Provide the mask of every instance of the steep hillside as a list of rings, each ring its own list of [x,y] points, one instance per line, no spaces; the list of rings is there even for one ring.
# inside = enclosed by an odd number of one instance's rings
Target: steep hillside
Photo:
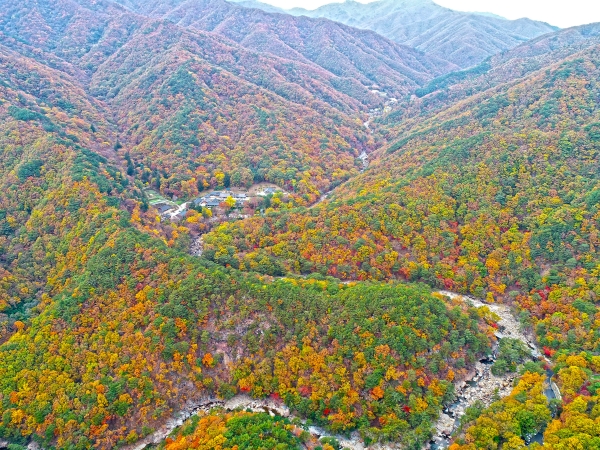
[[[559,60],[538,71],[442,108],[440,112],[395,125],[396,140],[366,172],[338,189],[329,201],[310,210],[292,210],[223,226],[204,238],[205,256],[253,271],[318,272],[348,279],[402,279],[415,281],[514,305],[524,325],[532,325],[546,358],[552,358],[566,406],[564,412],[553,402],[553,421],[540,397],[540,378],[523,381],[525,387],[485,411],[475,409],[469,412],[463,433],[457,437],[456,449],[488,448],[489,441],[517,447],[533,437],[529,432],[547,427],[545,448],[564,448],[565,441],[591,449],[599,442],[600,374],[600,319],[599,298],[600,174],[597,163],[600,149],[600,110],[598,106],[600,67],[600,50],[593,44],[588,49]],[[505,428],[510,424],[522,424],[522,428]]]
[[[122,191],[128,184],[114,169],[97,170],[101,161],[107,161],[101,154],[111,157],[112,147],[107,141],[114,141],[114,132],[104,118],[105,111],[100,104],[86,94],[72,78],[13,52],[0,45],[0,109],[3,116],[0,161],[0,235],[0,342],[5,336],[6,326],[18,320],[25,320],[47,291],[44,287],[53,258],[51,248],[61,236],[61,220],[69,222],[69,213],[78,210],[79,200],[68,206],[69,198],[61,199],[68,203],[53,215],[57,223],[48,225],[46,232],[26,225],[35,217],[34,210],[40,203],[46,201],[51,192],[61,192],[62,186],[74,180],[80,182],[86,177],[93,180],[102,192]],[[94,151],[86,150],[75,154],[71,148],[81,146]]]
[[[276,183],[310,200],[356,173],[360,166],[357,156],[374,145],[354,115],[345,114],[320,99],[312,92],[320,90],[342,109],[346,106],[332,99],[336,96],[309,70],[296,72],[296,77],[305,79],[292,82],[288,80],[285,62],[250,53],[242,48],[226,45],[211,35],[189,33],[167,23],[154,22],[137,34],[99,68],[92,78],[91,91],[113,108],[122,131],[120,137],[128,150],[140,175],[160,173],[160,187],[164,193],[191,196],[203,189],[204,182],[215,187],[215,174],[229,174],[237,186],[248,186],[264,180]],[[303,81],[310,83],[313,91],[302,88]],[[346,97],[347,103],[352,105],[352,99]]]
[[[53,449],[132,448],[198,409],[251,399],[290,410],[290,420],[225,408],[192,417],[159,448],[254,448],[258,446],[333,448],[306,435],[307,424],[362,440],[368,446],[376,442],[417,450],[427,445],[442,410],[454,402],[455,384],[465,381],[491,352],[503,322],[489,307],[473,308],[459,298],[431,292],[443,288],[509,303],[517,310],[523,336],[534,330],[564,396],[562,405],[540,396],[546,381],[542,364],[529,362],[514,392],[486,409],[468,410],[453,449],[522,448],[532,432],[545,428],[545,449],[597,448],[600,437],[600,256],[600,107],[600,52],[594,27],[566,31],[492,60],[489,70],[455,79],[409,102],[406,115],[391,113],[379,122],[384,132],[371,134],[364,125],[369,107],[382,104],[371,83],[401,95],[422,86],[442,71],[436,62],[375,35],[322,20],[288,18],[211,1],[65,0],[0,1],[0,446],[15,450],[33,443]],[[225,180],[236,186],[269,179],[292,192],[291,199],[246,220],[224,224],[203,237],[203,257],[189,256],[191,220],[204,232],[209,218],[194,213],[181,222],[166,221],[148,204],[145,192],[151,187],[170,197],[193,197],[203,188],[225,186]],[[516,369],[526,350],[501,340],[498,362]],[[271,51],[251,40],[259,28],[275,46]],[[325,63],[325,43],[339,62],[339,74]],[[370,152],[371,165],[366,171],[357,157],[362,150]],[[330,197],[312,207],[321,192],[339,185]]]
[[[293,9],[286,12],[291,14],[326,18],[358,28],[372,30],[397,42],[421,50],[429,55],[450,61],[460,67],[467,68],[476,65],[488,57],[515,46],[525,41],[557,29],[547,24],[526,19],[521,19],[512,21],[488,15],[458,12],[440,6],[429,0],[380,0],[375,2],[365,4],[353,1],[346,1],[342,3],[332,3],[311,11],[302,9]]]
[[[223,268],[192,258],[140,230],[155,217],[141,214],[127,182],[105,158],[87,147],[103,148],[110,132],[100,127],[95,104],[65,76],[3,50],[7,62],[1,83],[0,128],[3,139],[0,185],[2,192],[0,226],[2,343],[0,347],[0,439],[22,445],[32,440],[59,448],[110,448],[134,442],[163,424],[174,412],[207,398],[229,398],[241,392],[281,399],[299,415],[336,430],[360,429],[373,439],[400,439],[421,444],[428,438],[431,423],[452,391],[451,379],[462,374],[487,347],[487,338],[475,315],[448,305],[422,287],[379,285],[345,286],[334,280],[269,280]],[[377,420],[385,415],[398,419],[382,430]],[[435,358],[423,358],[431,347],[440,349]],[[385,321],[378,315],[385,309]],[[12,63],[24,69],[11,69]]]
[[[120,158],[131,157],[134,171],[140,177],[151,177],[156,187],[170,195],[193,195],[207,186],[217,187],[226,173],[241,186],[264,180],[275,182],[298,194],[299,201],[310,201],[359,170],[362,164],[356,158],[361,152],[374,148],[359,118],[365,107],[351,91],[352,83],[340,86],[338,78],[315,64],[302,63],[248,50],[212,33],[184,29],[169,22],[138,16],[111,2],[33,2],[7,3],[0,13],[0,30],[6,37],[3,42],[12,49],[71,75],[91,94],[104,102],[119,133]],[[376,96],[361,85],[367,103]]]
[[[412,101],[400,114],[405,115],[416,112],[422,115],[424,111],[439,108],[493,87],[502,84],[525,78],[530,74],[550,65],[557,61],[597,45],[600,41],[600,24],[588,24],[545,35],[522,44],[512,49],[493,56],[481,64],[468,70],[450,73],[435,79],[422,88],[415,90],[418,97],[427,97],[422,101]]]
[[[503,85],[507,86],[527,80],[532,74],[583,51],[597,46],[600,42],[600,24],[590,24],[582,26],[570,28],[532,40],[513,49],[491,57],[485,62],[471,69],[452,73],[436,78],[422,88],[416,90],[414,96],[399,103],[393,112],[377,119],[376,129],[379,139],[386,141],[394,140],[396,136],[403,133],[427,118],[432,118],[441,111],[461,101]]]

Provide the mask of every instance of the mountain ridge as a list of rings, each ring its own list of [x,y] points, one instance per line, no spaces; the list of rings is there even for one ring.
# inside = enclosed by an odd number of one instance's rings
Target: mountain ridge
[[[402,114],[408,115],[444,105],[489,89],[497,85],[522,79],[557,60],[566,58],[600,43],[600,23],[568,28],[551,34],[542,36],[491,57],[481,64],[469,70],[451,73],[434,80],[424,87],[417,90],[415,94],[423,100],[406,103]]]
[[[420,52],[397,44],[368,30],[358,30],[330,21],[300,17],[296,18],[286,14],[271,14],[258,9],[249,9],[221,0],[178,0],[166,5],[160,1],[152,3],[128,0],[127,4],[134,10],[172,21],[182,26],[216,33],[252,50],[265,52],[288,58],[294,57],[300,61],[316,64],[335,75],[358,80],[364,85],[378,84],[393,96],[405,95],[411,87],[423,82],[423,74],[430,72],[441,74],[453,70],[456,66],[436,57],[427,57]],[[160,4],[162,9],[154,8],[153,4]]]
[[[529,39],[558,29],[545,23],[526,19],[509,20],[476,13],[459,12],[440,6],[429,0],[403,1],[382,0],[365,4],[357,2],[332,3],[313,10],[293,9],[286,12],[296,15],[305,15],[311,17],[324,17],[360,28],[373,30],[395,41],[421,50],[427,53],[450,61],[462,68],[466,68],[478,64],[487,57],[499,52],[513,47]]]

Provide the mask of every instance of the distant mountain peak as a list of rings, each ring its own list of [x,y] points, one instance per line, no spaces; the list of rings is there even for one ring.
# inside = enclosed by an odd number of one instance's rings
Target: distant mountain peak
[[[476,11],[471,11],[468,13],[478,15],[480,16],[489,17],[502,20],[510,20],[502,16],[492,13],[488,12]]]
[[[451,62],[463,68],[474,66],[490,56],[512,48],[526,41],[557,29],[545,23],[528,19],[512,21],[490,13],[480,12],[460,12],[443,7],[430,0],[379,0],[368,3],[362,3],[355,0],[346,0],[342,2],[327,4],[313,10],[294,8],[285,12],[295,15],[329,19],[362,29],[370,29],[399,43],[416,48],[426,53]],[[256,7],[261,7],[259,3],[251,0]]]

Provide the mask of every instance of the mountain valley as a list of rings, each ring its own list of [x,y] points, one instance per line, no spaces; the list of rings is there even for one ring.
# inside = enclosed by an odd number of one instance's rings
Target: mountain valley
[[[427,0],[347,2],[311,10],[283,10],[254,1],[194,0],[0,0],[0,448],[17,449],[394,449],[600,449],[600,84],[600,24],[589,24],[562,30],[528,18],[512,22],[496,16],[452,11]]]

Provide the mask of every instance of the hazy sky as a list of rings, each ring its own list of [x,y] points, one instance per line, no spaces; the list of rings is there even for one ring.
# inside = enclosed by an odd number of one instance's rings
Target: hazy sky
[[[600,22],[600,0],[433,0],[439,4],[457,10],[491,12],[512,19],[527,17],[548,22],[561,27],[566,27],[594,22]],[[312,9],[327,3],[332,3],[332,0],[261,0],[264,2],[284,8],[290,8],[298,6]],[[367,4],[370,0],[357,0]]]

